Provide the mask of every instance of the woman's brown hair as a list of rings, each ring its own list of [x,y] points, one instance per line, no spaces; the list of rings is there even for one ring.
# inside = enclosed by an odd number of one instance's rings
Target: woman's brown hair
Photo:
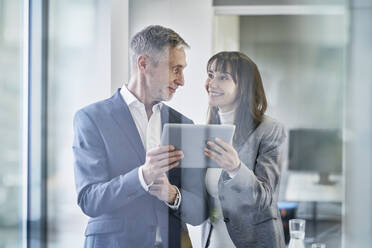
[[[220,52],[210,58],[207,64],[207,72],[211,70],[223,72],[229,72],[232,76],[234,83],[238,85],[238,90],[236,98],[237,108],[235,114],[235,118],[234,122],[236,128],[233,140],[234,145],[240,146],[247,138],[250,133],[262,122],[264,114],[267,108],[267,102],[260,74],[256,65],[248,56],[240,52]],[[208,111],[208,124],[220,124],[217,107],[210,107]]]

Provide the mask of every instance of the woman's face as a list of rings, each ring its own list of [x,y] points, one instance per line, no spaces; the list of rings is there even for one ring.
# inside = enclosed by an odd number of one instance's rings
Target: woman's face
[[[228,66],[225,72],[215,71],[216,66],[214,61],[208,71],[208,77],[206,81],[205,87],[208,93],[209,101],[209,105],[212,106],[217,107],[223,112],[232,111],[235,107],[236,99],[238,88],[238,84],[234,83],[233,78],[230,72],[230,68]]]

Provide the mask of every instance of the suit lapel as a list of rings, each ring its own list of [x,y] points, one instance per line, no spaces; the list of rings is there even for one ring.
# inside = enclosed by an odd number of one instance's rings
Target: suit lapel
[[[111,114],[113,118],[119,126],[121,131],[125,134],[137,153],[137,154],[142,164],[145,162],[145,155],[146,153],[136,126],[132,116],[129,110],[128,106],[120,94],[120,88],[110,100],[112,104],[111,107]]]

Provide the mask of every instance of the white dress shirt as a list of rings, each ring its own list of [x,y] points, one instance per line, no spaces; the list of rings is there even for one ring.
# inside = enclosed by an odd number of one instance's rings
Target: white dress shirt
[[[141,138],[141,140],[146,151],[150,150],[160,144],[161,131],[161,109],[163,104],[160,102],[154,105],[152,109],[153,113],[148,120],[145,105],[138,100],[127,88],[126,86],[123,86],[120,91],[122,97],[127,104]],[[142,170],[143,166],[140,166],[138,170],[138,174],[140,182],[145,191],[148,191],[153,182],[148,185],[146,184],[144,179]],[[179,200],[173,205],[168,204],[168,202],[163,202],[168,206],[173,209],[178,209],[182,199],[182,197],[179,190],[176,186],[178,192]]]

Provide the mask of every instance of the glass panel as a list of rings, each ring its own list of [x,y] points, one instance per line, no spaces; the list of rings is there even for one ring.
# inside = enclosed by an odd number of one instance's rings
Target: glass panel
[[[282,170],[279,201],[279,208],[283,209],[282,213],[287,213],[283,220],[284,226],[288,225],[288,219],[297,217],[307,219],[306,243],[321,241],[332,247],[341,247],[343,192],[343,160],[344,96],[346,76],[346,52],[348,44],[348,17],[344,2],[339,2],[337,11],[331,7],[323,8],[324,12],[314,15],[297,13],[292,15],[265,13],[246,15],[243,10],[235,15],[216,15],[214,22],[214,34],[213,51],[218,52],[224,50],[240,50],[249,56],[257,65],[260,71],[268,102],[267,114],[285,124],[289,131],[286,169]],[[289,242],[289,234],[287,229],[286,241]],[[267,11],[275,11],[268,6]]]
[[[62,248],[69,247],[83,247],[84,237],[84,231],[87,222],[87,218],[78,207],[74,179],[72,146],[73,132],[72,126],[74,113],[80,108],[96,100],[109,97],[110,90],[110,1],[83,1],[69,0],[63,1],[51,0],[49,8],[49,19],[48,76],[48,200],[48,247]]]
[[[307,16],[295,15],[293,16],[248,16],[240,18],[240,49],[251,57],[257,64],[261,72],[270,103],[269,108],[269,114],[285,122],[288,128],[302,127],[313,128],[331,128],[342,129],[342,118],[343,109],[342,104],[343,88],[345,80],[345,66],[346,38],[347,30],[346,19],[345,15],[323,16]]]
[[[20,87],[22,79],[22,64],[23,12],[23,1],[11,0],[0,1],[0,97],[0,148],[0,227],[0,247],[5,247],[9,248],[22,247],[22,193],[23,181],[21,157],[22,153],[21,126],[21,102],[22,90]]]
[[[343,190],[342,168],[343,158],[343,145],[342,134],[343,130],[344,98],[346,75],[346,51],[348,43],[347,30],[347,17],[346,12],[329,15],[302,15],[216,16],[215,22],[214,49],[217,53],[222,50],[240,50],[249,56],[257,65],[260,71],[268,102],[268,109],[267,114],[285,124],[289,132],[288,138],[289,146],[285,155],[287,159],[288,171],[284,167],[281,177],[280,208],[285,215],[282,221],[288,224],[288,218],[301,218],[306,219],[306,235],[305,242],[310,244],[315,241],[324,243],[331,247],[341,247]],[[287,243],[289,238],[287,229]],[[287,202],[297,202],[292,204]]]

